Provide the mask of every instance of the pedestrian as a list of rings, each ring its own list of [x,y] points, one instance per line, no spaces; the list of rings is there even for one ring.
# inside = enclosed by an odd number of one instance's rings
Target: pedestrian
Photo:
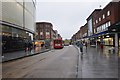
[[[104,42],[102,37],[100,40],[100,47],[102,51],[104,47]]]
[[[100,44],[101,50],[103,50],[103,43]]]
[[[28,45],[25,41],[24,49],[25,47],[25,51],[26,53],[28,49]]]
[[[87,42],[85,42],[85,45],[87,51]]]
[[[36,44],[34,44],[34,51],[36,48]]]
[[[28,45],[28,51],[30,51],[31,53],[32,47],[33,46],[31,42],[29,42]]]
[[[81,41],[79,41],[79,46],[81,54],[83,55],[83,42]]]

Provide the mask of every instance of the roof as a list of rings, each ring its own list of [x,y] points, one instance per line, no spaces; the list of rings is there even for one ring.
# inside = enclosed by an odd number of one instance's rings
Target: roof
[[[103,9],[95,9],[86,20],[89,20],[95,12],[101,11]]]
[[[36,22],[36,24],[51,24],[49,25],[53,26],[52,23],[48,22]]]

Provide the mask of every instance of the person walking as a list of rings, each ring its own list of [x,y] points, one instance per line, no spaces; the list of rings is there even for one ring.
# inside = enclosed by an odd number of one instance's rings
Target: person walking
[[[28,43],[26,41],[24,47],[25,48],[25,52],[29,51],[28,50]]]
[[[79,46],[81,54],[82,56],[83,54],[83,42],[81,41],[79,41]]]
[[[87,42],[85,42],[86,52],[87,50]]]
[[[32,47],[33,46],[31,42],[29,42],[28,45],[28,51],[30,51],[31,53]]]

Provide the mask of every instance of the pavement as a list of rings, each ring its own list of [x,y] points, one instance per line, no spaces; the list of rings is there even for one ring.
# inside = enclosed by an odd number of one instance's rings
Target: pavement
[[[30,50],[32,51],[28,51],[26,52],[22,50],[23,51],[8,52],[10,53],[4,53],[2,57],[2,62],[6,62],[14,60],[19,59],[26,57],[31,56],[45,52],[49,51],[51,49],[44,49],[40,47],[35,47],[37,48]]]
[[[96,47],[88,47],[87,50],[84,46],[84,51],[82,56],[80,51],[79,54],[79,58],[78,73],[78,78],[118,78],[120,68],[118,67],[120,67],[119,62],[119,52],[116,50],[113,51],[112,49],[111,51],[112,47],[106,46],[102,49],[99,48],[101,47],[94,48]],[[80,49],[77,46],[78,50]]]

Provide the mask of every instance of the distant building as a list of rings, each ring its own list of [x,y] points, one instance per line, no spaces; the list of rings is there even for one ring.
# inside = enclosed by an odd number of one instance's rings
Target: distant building
[[[62,39],[62,37],[59,33],[58,35],[58,39]]]
[[[71,42],[73,43],[81,39],[81,31],[79,30],[78,29],[77,33],[74,34],[71,38]]]
[[[85,25],[80,27],[80,35],[82,40],[88,42],[88,27],[87,22]]]
[[[62,38],[60,34],[59,35],[57,30],[53,30],[53,26],[52,23],[46,22],[36,22],[36,44],[37,46],[41,46],[41,44],[49,45],[49,47],[53,47],[53,40],[55,39]]]
[[[51,23],[45,22],[37,22],[36,25],[36,34],[37,32],[36,39],[38,40],[42,40],[51,39],[52,36],[51,33],[53,29],[53,25]]]
[[[53,25],[51,23],[47,22],[36,22],[36,40],[40,41],[40,43],[43,42],[45,44],[46,43],[50,45],[51,39],[52,41],[53,31]]]
[[[57,34],[55,30],[52,29],[51,34],[52,41],[53,40],[57,38],[56,34]]]
[[[71,38],[72,45],[76,40],[75,33]]]

